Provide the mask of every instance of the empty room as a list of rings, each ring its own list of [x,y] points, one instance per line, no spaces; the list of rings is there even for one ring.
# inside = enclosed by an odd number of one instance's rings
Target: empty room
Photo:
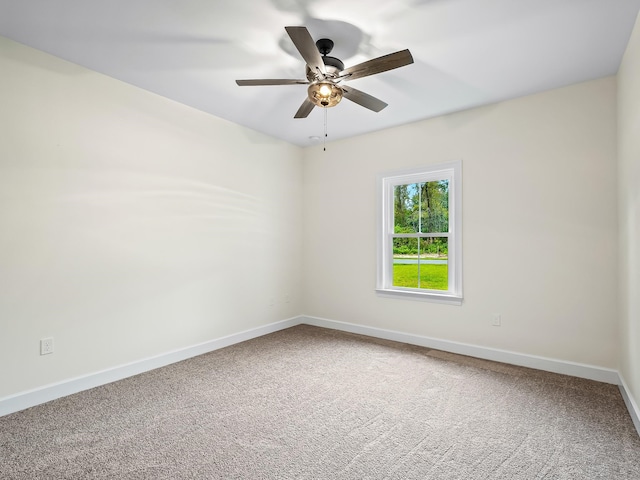
[[[0,0],[0,479],[640,479],[640,0],[373,0],[366,2],[321,0],[172,1]]]

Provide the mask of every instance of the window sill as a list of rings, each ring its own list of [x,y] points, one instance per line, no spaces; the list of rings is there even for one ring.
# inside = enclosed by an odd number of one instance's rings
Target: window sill
[[[394,289],[383,289],[377,288],[376,293],[381,296],[396,298],[402,298],[438,303],[454,305],[462,305],[463,301],[463,296],[441,294],[426,292],[419,292],[410,290]]]

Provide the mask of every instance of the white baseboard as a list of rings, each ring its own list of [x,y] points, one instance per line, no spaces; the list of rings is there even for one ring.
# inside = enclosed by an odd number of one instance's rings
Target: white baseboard
[[[446,351],[459,354],[588,379],[619,385],[620,390],[635,426],[640,435],[640,410],[622,377],[614,370],[588,365],[547,358],[405,333],[309,316],[298,316],[185,348],[101,371],[23,392],[0,399],[0,416],[2,416],[85,390],[116,381],[261,336],[301,324],[305,324],[353,333]]]
[[[301,323],[358,334],[441,350],[453,353],[546,371],[618,385],[619,377],[616,370],[589,365],[542,357],[486,347],[416,335],[395,331],[308,316],[301,316]]]
[[[101,371],[23,392],[0,399],[0,417],[59,398],[135,375],[229,346],[238,343],[291,327],[300,324],[300,316],[273,323],[188,347]]]
[[[358,334],[420,346],[468,356],[546,371],[618,385],[622,396],[635,428],[640,436],[640,409],[624,379],[618,371],[595,366],[508,351],[451,341],[416,335],[390,330],[372,327],[309,316],[300,316],[300,323]]]
[[[626,406],[628,410],[634,425],[639,435],[640,435],[640,409],[633,396],[625,381],[621,373],[618,378],[620,379],[619,386],[620,391]]]

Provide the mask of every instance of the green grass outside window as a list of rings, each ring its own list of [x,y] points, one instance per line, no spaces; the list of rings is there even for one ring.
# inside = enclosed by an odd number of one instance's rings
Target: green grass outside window
[[[448,290],[448,265],[420,264],[420,286],[418,286],[418,264],[393,264],[393,286],[438,290]]]

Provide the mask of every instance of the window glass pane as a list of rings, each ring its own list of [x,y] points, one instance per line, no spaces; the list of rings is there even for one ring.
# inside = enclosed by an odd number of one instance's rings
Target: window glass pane
[[[419,194],[420,190],[420,184],[414,183],[410,184],[396,185],[394,188],[394,233],[418,233],[420,225],[420,214],[419,210],[420,206]]]
[[[421,233],[449,232],[449,180],[439,180],[420,184],[420,190],[419,194],[421,222]]]
[[[418,264],[419,252],[419,238],[393,238],[393,286],[407,287],[414,288],[419,288]]]
[[[393,286],[446,291],[448,287],[448,239],[440,237],[430,237],[426,238],[393,238]]]

